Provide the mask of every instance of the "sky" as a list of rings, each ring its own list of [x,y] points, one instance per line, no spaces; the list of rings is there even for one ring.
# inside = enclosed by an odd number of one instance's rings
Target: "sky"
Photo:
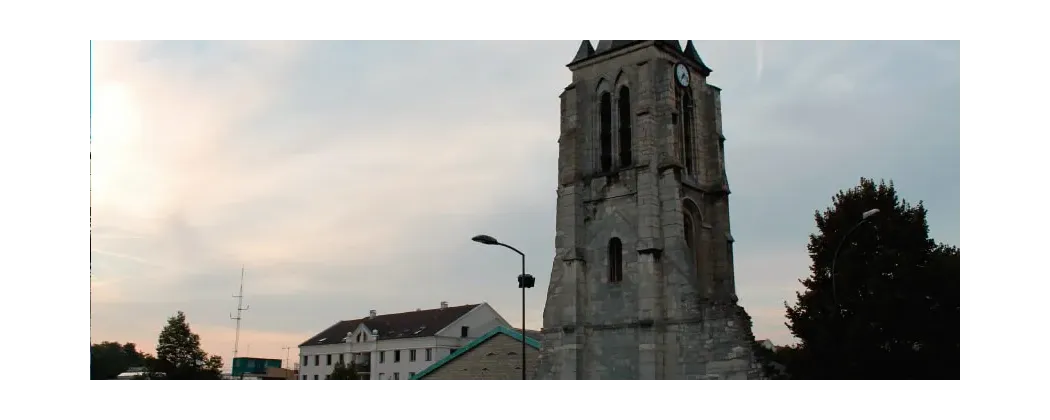
[[[244,311],[240,334],[240,355],[297,360],[297,345],[339,320],[432,307],[487,302],[512,324],[521,325],[518,255],[469,241],[474,234],[487,233],[524,251],[538,287],[528,291],[525,327],[539,329],[553,258],[560,92],[572,79],[567,67],[580,41],[418,42],[94,42],[92,54],[92,216],[91,341],[133,342],[151,353],[167,318],[183,310],[206,351],[229,359],[233,351],[237,286],[244,266]],[[855,186],[861,177],[892,180],[903,198],[926,204],[933,239],[959,245],[960,137],[959,42],[864,42],[696,41],[697,49],[713,72],[708,81],[721,88],[737,287],[740,303],[753,317],[755,335],[783,345],[794,341],[784,324],[784,301],[792,301],[810,266],[805,243],[815,230],[814,211],[828,207],[835,192]]]

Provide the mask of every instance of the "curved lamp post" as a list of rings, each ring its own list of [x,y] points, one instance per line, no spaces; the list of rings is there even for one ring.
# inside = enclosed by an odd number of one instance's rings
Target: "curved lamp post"
[[[379,344],[380,338],[378,329],[373,329],[372,332],[374,338],[375,344],[376,354],[374,359],[370,361],[370,365],[375,367],[374,373],[375,371],[374,378],[370,373],[370,380],[379,380],[379,369],[380,367],[379,362],[381,355]]]
[[[832,261],[830,277],[833,291],[833,299],[837,312],[839,308],[837,297],[837,290],[835,280],[835,275],[836,271],[835,268],[838,255],[850,234],[863,224],[871,217],[879,213],[879,209],[876,208],[865,211],[862,215],[861,220],[850,229],[841,239],[834,252]]]
[[[525,292],[526,288],[532,288],[535,284],[535,280],[533,276],[526,273],[525,264],[525,254],[511,246],[500,242],[491,236],[485,235],[477,235],[472,238],[473,241],[486,245],[498,245],[509,249],[515,252],[521,256],[522,264],[522,272],[518,279],[518,286],[522,291],[522,327],[521,331],[522,339],[522,380],[526,380],[526,341],[527,339],[525,327]]]

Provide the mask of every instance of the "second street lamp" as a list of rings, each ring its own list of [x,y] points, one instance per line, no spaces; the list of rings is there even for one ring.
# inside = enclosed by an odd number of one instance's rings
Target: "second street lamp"
[[[522,291],[522,326],[521,330],[522,342],[522,380],[526,380],[526,341],[527,339],[525,325],[525,289],[534,287],[535,283],[535,277],[526,273],[525,258],[525,254],[519,250],[509,245],[500,242],[491,236],[485,235],[477,235],[472,238],[473,241],[486,245],[498,245],[509,249],[515,252],[521,256],[522,266],[522,271],[518,278],[518,286]]]
[[[835,268],[838,255],[846,241],[846,240],[851,233],[866,222],[869,218],[879,213],[879,209],[876,208],[865,211],[861,216],[861,220],[845,233],[841,239],[833,254],[830,277],[836,313],[840,311],[837,298],[837,289],[835,281]]]

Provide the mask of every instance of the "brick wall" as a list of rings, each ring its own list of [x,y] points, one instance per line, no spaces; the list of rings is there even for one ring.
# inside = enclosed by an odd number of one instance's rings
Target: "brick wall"
[[[521,380],[521,342],[503,334],[499,334],[422,378],[424,380]],[[528,379],[532,379],[534,373],[539,352],[531,347],[527,347],[526,360],[528,371]]]

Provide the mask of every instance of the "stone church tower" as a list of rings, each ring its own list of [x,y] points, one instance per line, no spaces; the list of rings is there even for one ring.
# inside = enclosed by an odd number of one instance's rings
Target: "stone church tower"
[[[706,82],[711,70],[703,62],[690,40],[683,51],[678,41],[600,41],[595,48],[585,40],[569,66],[573,80],[562,93],[555,259],[543,317],[543,345],[536,379],[759,379],[759,371],[753,360],[750,316],[736,303],[732,250],[720,105],[720,89]]]

